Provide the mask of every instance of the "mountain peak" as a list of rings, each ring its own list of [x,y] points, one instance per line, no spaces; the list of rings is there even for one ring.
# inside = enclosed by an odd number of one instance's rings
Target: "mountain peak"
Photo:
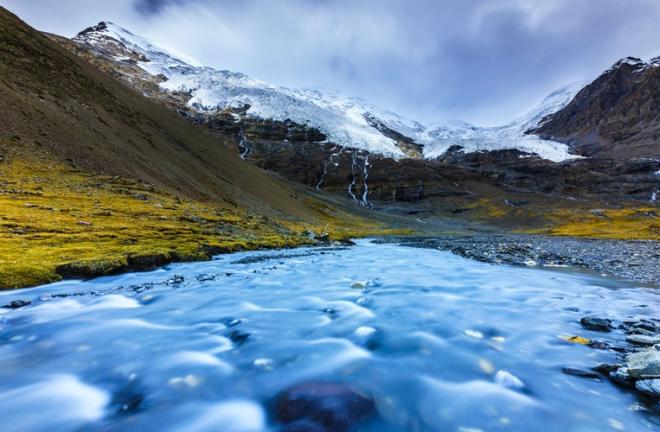
[[[618,70],[624,67],[630,67],[634,70],[641,70],[645,69],[650,66],[650,64],[641,59],[636,57],[629,56],[620,59],[611,66],[606,72],[610,72],[613,71]]]
[[[83,30],[76,35],[75,38],[84,37],[87,35],[95,33],[101,33],[108,32],[112,28],[116,28],[128,33],[131,33],[126,30],[118,26],[110,21],[100,21],[98,24],[88,27]]]

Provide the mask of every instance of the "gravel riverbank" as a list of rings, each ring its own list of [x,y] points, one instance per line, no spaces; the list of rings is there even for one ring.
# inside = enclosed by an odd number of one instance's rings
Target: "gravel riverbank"
[[[660,286],[660,241],[630,241],[557,237],[534,235],[500,234],[483,234],[472,236],[415,237],[386,238],[378,241],[389,243],[397,243],[407,246],[445,250],[464,257],[488,263],[548,267],[567,266],[588,269],[599,273],[655,286]]]

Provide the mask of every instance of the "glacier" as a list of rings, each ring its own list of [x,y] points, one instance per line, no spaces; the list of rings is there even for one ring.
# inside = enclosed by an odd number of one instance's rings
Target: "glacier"
[[[229,109],[239,109],[249,106],[246,114],[257,118],[281,121],[288,120],[316,128],[325,134],[328,142],[398,159],[406,156],[395,141],[370,124],[368,117],[374,118],[384,126],[410,139],[423,148],[423,156],[430,159],[441,156],[453,145],[460,145],[465,152],[517,149],[556,162],[578,157],[571,154],[567,145],[524,133],[528,130],[536,127],[544,117],[559,110],[569,103],[585,83],[573,83],[554,92],[528,113],[506,125],[498,127],[480,127],[461,121],[445,122],[431,128],[355,97],[348,97],[339,93],[309,89],[294,89],[268,84],[241,73],[202,66],[196,61],[166,48],[160,47],[146,39],[110,22],[103,22],[78,34],[73,40],[110,52],[115,52],[114,61],[125,62],[135,58],[138,66],[149,75],[158,78],[160,90],[188,95],[187,106],[207,114]]]

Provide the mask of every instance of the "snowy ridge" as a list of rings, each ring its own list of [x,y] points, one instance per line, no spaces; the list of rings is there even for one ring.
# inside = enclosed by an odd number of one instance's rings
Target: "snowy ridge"
[[[74,40],[92,46],[119,61],[134,61],[147,74],[164,79],[159,85],[162,90],[172,92],[184,92],[190,96],[187,104],[196,110],[210,112],[249,105],[247,116],[283,121],[288,119],[318,129],[325,134],[329,142],[396,158],[404,157],[404,152],[398,147],[396,142],[368,123],[365,116],[373,116],[388,128],[405,136],[422,145],[425,159],[439,157],[452,145],[460,145],[467,152],[514,148],[556,161],[572,158],[566,145],[525,135],[525,131],[536,126],[542,118],[564,107],[580,89],[578,85],[567,86],[553,93],[528,114],[505,126],[493,128],[484,128],[461,122],[451,122],[429,129],[417,122],[367,103],[360,99],[347,97],[338,94],[309,89],[292,89],[274,86],[251,78],[241,73],[200,66],[196,61],[157,46],[147,40],[111,23],[103,22],[80,33]]]
[[[625,65],[633,66],[636,70],[641,71],[646,69],[650,67],[656,66],[659,58],[653,58],[650,62],[646,62],[639,58],[635,57],[626,57],[619,60],[610,67],[605,73],[607,73],[617,69]]]
[[[460,145],[466,153],[491,150],[512,149],[517,149],[525,152],[538,154],[540,157],[554,161],[560,161],[578,157],[569,153],[566,145],[561,143],[542,139],[533,135],[525,135],[526,131],[539,125],[543,118],[558,111],[568,104],[586,83],[580,82],[575,82],[555,91],[545,98],[538,106],[528,113],[516,119],[507,125],[499,127],[478,127],[465,122],[448,122],[428,131],[429,141],[424,151],[427,158],[434,158],[442,155],[453,145]]]

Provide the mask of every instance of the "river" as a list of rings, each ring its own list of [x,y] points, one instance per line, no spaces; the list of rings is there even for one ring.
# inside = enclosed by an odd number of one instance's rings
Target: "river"
[[[299,384],[329,392],[350,390],[368,408],[348,426],[357,431],[639,431],[658,430],[658,419],[641,407],[636,396],[604,379],[578,377],[562,373],[563,368],[589,369],[595,364],[615,361],[616,353],[567,342],[567,336],[623,338],[615,332],[602,335],[581,328],[579,318],[591,314],[616,320],[658,318],[659,293],[654,289],[571,269],[541,269],[488,264],[466,259],[447,252],[360,240],[356,246],[248,252],[219,256],[208,262],[173,264],[157,270],[103,277],[85,281],[65,281],[26,290],[0,293],[0,305],[19,300],[32,302],[24,307],[0,311],[0,417],[3,431],[54,430],[114,431],[119,430],[197,431],[328,430],[318,425],[285,428],[272,407],[281,393]]]

